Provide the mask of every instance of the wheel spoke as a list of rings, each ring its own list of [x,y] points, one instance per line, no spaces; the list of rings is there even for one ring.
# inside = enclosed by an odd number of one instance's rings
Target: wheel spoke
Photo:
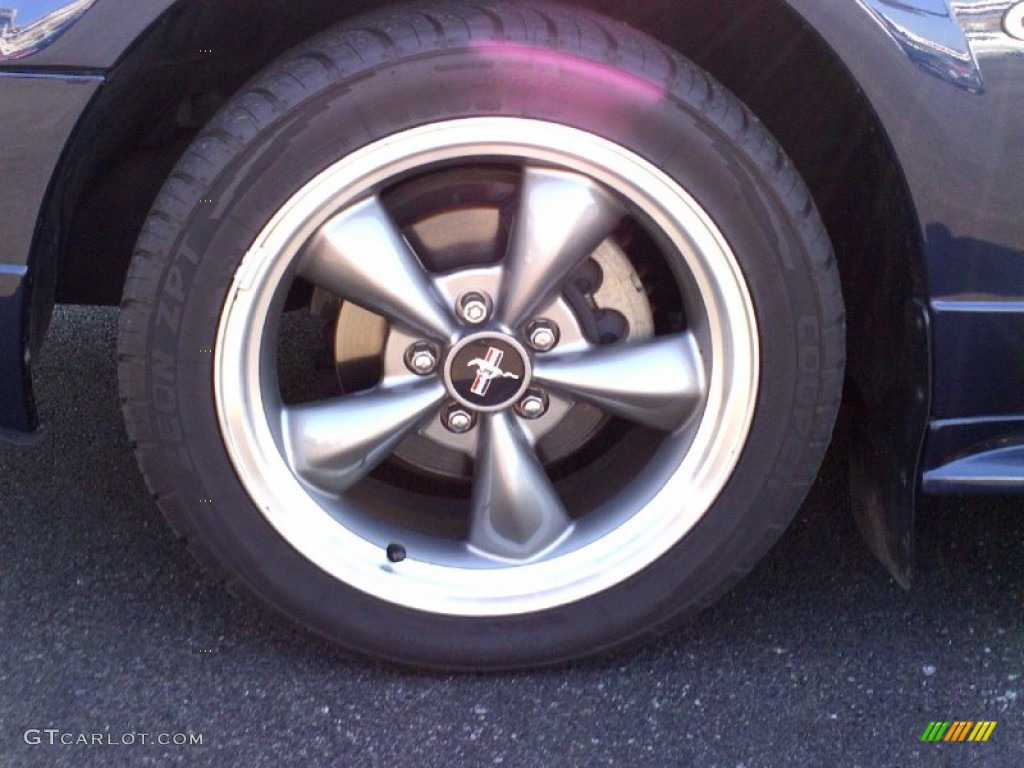
[[[497,319],[509,327],[516,327],[549,302],[572,269],[596,249],[622,219],[623,211],[610,195],[586,177],[574,173],[545,169],[528,168],[524,173],[517,217],[510,243],[497,309]]]
[[[686,421],[704,397],[705,382],[696,341],[690,334],[679,334],[633,345],[605,347],[579,353],[539,359],[534,367],[534,380],[552,390],[588,402],[631,421],[665,431],[673,431]]]
[[[452,317],[421,264],[377,197],[372,197],[348,208],[323,226],[305,254],[299,271],[301,276],[341,297],[398,322],[417,332],[443,339],[450,338],[453,328]]]
[[[287,446],[288,461],[296,473],[322,490],[341,493],[370,472],[391,453],[395,446],[435,410],[445,398],[445,390],[439,381],[433,380],[391,388],[380,388],[313,403],[282,408],[281,423]]]
[[[480,551],[503,558],[524,559],[537,555],[568,532],[573,525],[558,495],[536,457],[529,440],[515,417],[507,411],[487,416],[482,420],[474,487],[470,544]]]

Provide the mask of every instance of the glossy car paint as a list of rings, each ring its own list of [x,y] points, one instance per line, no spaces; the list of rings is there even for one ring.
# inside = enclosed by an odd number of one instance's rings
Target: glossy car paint
[[[922,463],[925,492],[1003,491],[1024,488],[1024,465],[1008,462],[1000,452],[989,465],[978,456],[1024,440],[1024,355],[1019,354],[1024,336],[1024,177],[1013,159],[1024,145],[1024,42],[1007,34],[1002,21],[1015,3],[965,0],[948,5],[942,0],[891,3],[887,0],[862,0],[869,13],[856,18],[856,26],[835,25],[826,18],[836,12],[830,3],[795,2],[845,61],[875,107],[897,152],[914,200],[924,240],[932,343],[932,400],[929,429]],[[975,477],[966,476],[959,460],[971,455]],[[869,36],[863,26],[876,24],[884,34]]]
[[[0,73],[0,228],[0,372],[0,430],[34,431],[38,422],[31,394],[29,363],[42,338],[43,314],[29,312],[33,290],[45,296],[47,284],[55,276],[32,270],[31,247],[36,231],[36,221],[62,146],[102,80],[99,76],[68,75],[57,77],[32,73]]]
[[[877,339],[883,351],[866,386],[866,409],[853,429],[851,490],[858,524],[870,547],[903,585],[911,579],[914,495],[918,485],[925,492],[999,492],[1021,487],[1024,465],[1003,453],[987,453],[1024,439],[1020,390],[1024,315],[1009,305],[1020,301],[1024,252],[1024,220],[1019,216],[1024,180],[1007,159],[1024,143],[1024,45],[1001,28],[1011,2],[924,0],[858,0],[859,13],[850,12],[854,4],[793,0],[792,4],[838,54],[866,94],[898,156],[919,224],[923,259],[913,297],[908,297],[902,330],[871,327],[856,338]],[[927,413],[927,431],[922,445],[916,415]],[[851,329],[864,320],[850,316]]]
[[[907,245],[910,280],[893,294],[905,309],[899,327],[871,328],[871,318],[854,318],[878,338],[877,373],[869,385],[871,420],[865,435],[875,462],[864,467],[873,476],[887,472],[887,481],[870,483],[880,508],[910,509],[922,467],[925,491],[1004,490],[1022,485],[1024,466],[1006,449],[1024,441],[1024,358],[1019,353],[1024,333],[1024,220],[1019,214],[1024,188],[1016,157],[1024,143],[1024,42],[1006,32],[1004,19],[1014,3],[989,0],[842,0],[787,0],[791,7],[837,55],[862,89],[898,159],[916,211],[920,252]],[[0,254],[0,371],[0,427],[24,431],[35,426],[24,346],[37,344],[49,301],[44,283],[53,276],[29,257],[44,251],[37,219],[67,139],[108,71],[143,32],[175,4],[169,0],[98,0],[37,51],[0,62],[0,218],[4,230]],[[23,2],[16,19],[19,24],[67,9],[73,2]],[[897,526],[885,512],[882,534],[898,549],[910,533],[905,514]],[[679,23],[685,21],[687,2],[679,0]]]
[[[113,65],[122,53],[171,3],[106,0],[96,7],[94,0],[21,2],[10,0],[0,13],[0,262],[0,410],[0,437],[19,441],[40,427],[31,384],[31,358],[41,344],[52,301],[54,276],[52,269],[33,269],[33,243],[39,232],[39,215],[62,151],[81,115],[104,80],[104,70]]]

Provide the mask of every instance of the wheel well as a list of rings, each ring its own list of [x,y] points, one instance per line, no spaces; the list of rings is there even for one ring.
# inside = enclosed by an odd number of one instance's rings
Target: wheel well
[[[926,288],[921,230],[905,178],[881,122],[856,81],[825,41],[782,0],[656,0],[640,3],[622,3],[617,0],[582,0],[576,3],[618,17],[650,33],[703,67],[742,99],[780,142],[808,185],[829,234],[836,255],[847,313],[848,404],[876,403],[892,394],[879,371],[891,367],[893,359],[927,348],[927,341],[905,330],[910,306],[924,302]],[[928,368],[908,373],[920,386]]]
[[[900,329],[904,303],[923,292],[919,230],[904,180],[880,124],[850,74],[823,41],[780,0],[648,0],[631,4],[615,0],[577,0],[573,3],[615,17],[648,32],[703,66],[747,103],[787,150],[811,189],[837,253],[848,315],[848,366],[855,380],[869,381],[877,360],[869,359],[862,318],[874,317],[871,327]],[[184,148],[225,99],[278,54],[334,22],[378,4],[368,0],[340,4],[313,0],[254,3],[243,0],[187,0],[173,7],[120,62],[79,126],[55,186],[46,220],[53,234],[40,240],[59,255],[57,301],[76,303],[117,304],[133,245],[154,197]]]

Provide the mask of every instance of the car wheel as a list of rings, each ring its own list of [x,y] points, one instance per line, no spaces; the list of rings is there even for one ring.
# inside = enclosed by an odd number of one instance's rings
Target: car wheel
[[[843,375],[843,309],[833,257],[808,191],[764,127],[706,73],[643,34],[607,19],[553,4],[447,2],[398,6],[345,22],[287,54],[234,96],[191,146],[166,184],[144,228],[126,285],[120,334],[122,395],[128,428],[148,483],[175,529],[227,582],[347,647],[400,662],[441,668],[496,669],[555,663],[610,649],[675,625],[706,605],[752,568],[792,517],[816,473],[831,433]]]

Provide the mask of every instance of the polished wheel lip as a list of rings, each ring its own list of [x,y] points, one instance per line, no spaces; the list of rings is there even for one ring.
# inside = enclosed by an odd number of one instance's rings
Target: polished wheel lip
[[[742,272],[725,238],[699,204],[664,172],[625,147],[576,128],[524,118],[487,117],[450,120],[414,128],[386,137],[348,155],[314,178],[282,207],[255,240],[237,270],[221,315],[215,348],[214,393],[218,421],[229,458],[260,513],[302,556],[338,580],[375,598],[417,610],[445,615],[482,617],[531,613],[585,599],[620,583],[647,567],[683,538],[711,506],[730,477],[749,435],[759,388],[759,353],[754,309]],[[394,178],[431,164],[475,157],[503,158],[585,175],[631,202],[680,254],[694,290],[704,304],[708,340],[700,355],[712,361],[699,423],[676,430],[692,430],[676,469],[658,488],[640,487],[631,501],[649,495],[622,523],[564,552],[560,549],[576,532],[574,527],[528,561],[467,555],[465,562],[424,560],[412,546],[401,564],[390,562],[381,543],[368,540],[321,505],[319,498],[290,469],[279,446],[281,427],[266,418],[275,408],[276,391],[264,388],[269,356],[264,335],[276,288],[293,273],[302,247],[335,212],[357,203]],[[438,340],[449,345],[458,342],[457,330]],[[436,336],[450,332],[438,321]]]

